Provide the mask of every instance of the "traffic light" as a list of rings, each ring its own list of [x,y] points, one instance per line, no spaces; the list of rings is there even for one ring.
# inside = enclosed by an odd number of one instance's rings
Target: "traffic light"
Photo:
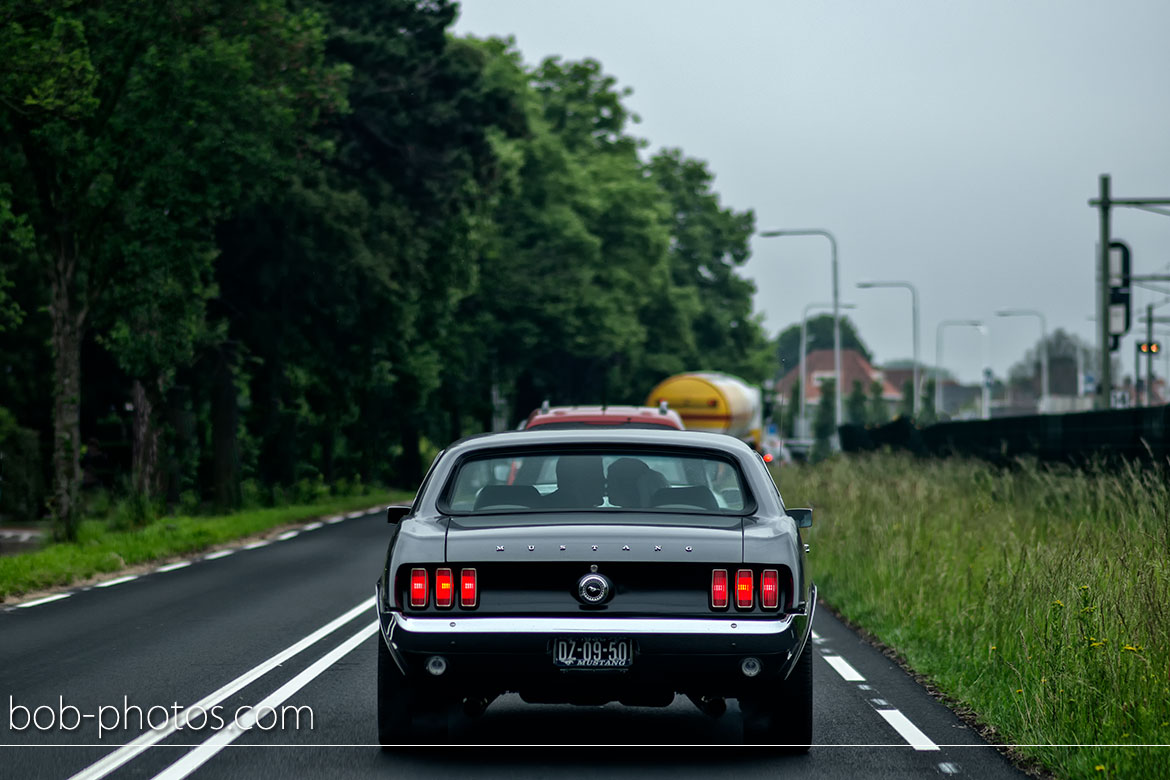
[[[1142,353],[1155,354],[1159,353],[1160,349],[1160,342],[1143,342],[1138,345],[1139,349]]]

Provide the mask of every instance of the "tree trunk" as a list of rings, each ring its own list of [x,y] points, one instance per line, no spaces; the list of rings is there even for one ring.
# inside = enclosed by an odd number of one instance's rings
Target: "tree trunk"
[[[53,460],[54,482],[53,496],[54,534],[58,540],[75,541],[80,520],[79,496],[81,481],[80,451],[81,447],[80,415],[81,345],[83,335],[82,318],[73,310],[70,294],[71,273],[60,273],[62,264],[68,268],[71,264],[56,262],[51,279],[50,309],[55,382],[53,416],[54,429]]]
[[[132,385],[132,403],[134,408],[133,427],[132,471],[135,491],[143,498],[151,499],[158,493],[159,429],[155,422],[155,414],[159,393],[151,391],[142,381],[135,379]],[[158,387],[156,380],[150,387]]]
[[[237,441],[238,420],[237,396],[231,347],[223,344],[217,352],[218,356],[212,392],[211,406],[213,449],[214,500],[221,509],[235,509],[240,505],[239,461]]]

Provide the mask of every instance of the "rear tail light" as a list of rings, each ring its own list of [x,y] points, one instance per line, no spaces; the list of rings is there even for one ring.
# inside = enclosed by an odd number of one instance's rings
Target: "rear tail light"
[[[436,571],[435,578],[435,585],[436,607],[443,608],[448,608],[452,606],[454,602],[454,577],[451,569],[447,568],[441,568]]]
[[[767,569],[762,572],[761,579],[761,606],[765,609],[776,609],[779,605],[779,577],[778,570],[772,569]]]
[[[427,606],[428,600],[428,578],[427,571],[422,568],[415,568],[411,570],[410,583],[410,607],[423,608]]]
[[[753,604],[753,574],[751,570],[745,569],[740,569],[736,575],[736,607],[742,609],[750,609]]]
[[[461,578],[460,603],[462,607],[469,608],[475,607],[477,603],[477,577],[476,570],[472,568],[462,569]]]
[[[729,603],[728,582],[728,574],[727,570],[717,569],[712,572],[711,595],[711,606],[715,609],[723,609],[727,608]]]

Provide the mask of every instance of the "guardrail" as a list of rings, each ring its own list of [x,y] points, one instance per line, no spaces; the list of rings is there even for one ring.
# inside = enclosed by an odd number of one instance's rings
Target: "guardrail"
[[[1048,461],[1083,462],[1095,458],[1136,460],[1165,463],[1170,456],[1170,405],[1143,408],[998,418],[983,420],[943,422],[919,428],[906,418],[900,418],[886,425],[870,428],[854,425],[842,426],[839,431],[843,452],[858,452],[884,448],[902,449],[928,456],[962,455],[1006,462],[1020,456],[1031,456]]]

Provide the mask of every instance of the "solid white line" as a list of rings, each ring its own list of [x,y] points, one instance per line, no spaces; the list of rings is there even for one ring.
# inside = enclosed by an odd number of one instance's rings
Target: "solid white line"
[[[916,751],[936,751],[941,749],[934,743],[899,710],[893,709],[878,709],[877,711]]]
[[[295,643],[266,660],[179,713],[177,718],[173,716],[160,728],[145,733],[72,776],[69,780],[98,780],[113,772],[130,761],[142,752],[166,738],[177,730],[187,725],[188,713],[208,710],[226,699],[280,665],[368,610],[374,605],[372,596],[346,612]]]
[[[324,526],[324,522],[317,521],[304,526],[301,530],[304,531],[310,531],[318,529]]]
[[[17,604],[16,607],[21,608],[31,607],[63,599],[73,595],[72,593],[59,593],[23,603]]]
[[[181,561],[160,567],[156,569],[156,573],[168,572],[187,567],[191,565],[191,561]]]
[[[827,656],[822,656],[846,681],[863,681],[866,679],[842,657],[838,656]]]
[[[129,575],[123,577],[98,583],[96,583],[94,587],[103,588],[109,587],[131,581],[137,579],[139,575]]]
[[[242,547],[243,550],[249,550],[256,549],[267,546],[272,543],[270,540],[264,540],[251,543]]]
[[[375,620],[328,653],[255,705],[237,723],[234,719],[227,728],[217,732],[199,746],[155,776],[152,780],[181,780],[189,775],[242,735],[256,723],[253,713],[264,713],[277,707],[342,658],[378,632],[379,622]]]
[[[228,556],[234,553],[235,549],[227,549],[209,554],[204,556],[203,560],[214,560]]]
[[[282,541],[294,538],[299,534],[299,531],[292,530],[294,531],[288,531],[276,537],[276,541]]]

